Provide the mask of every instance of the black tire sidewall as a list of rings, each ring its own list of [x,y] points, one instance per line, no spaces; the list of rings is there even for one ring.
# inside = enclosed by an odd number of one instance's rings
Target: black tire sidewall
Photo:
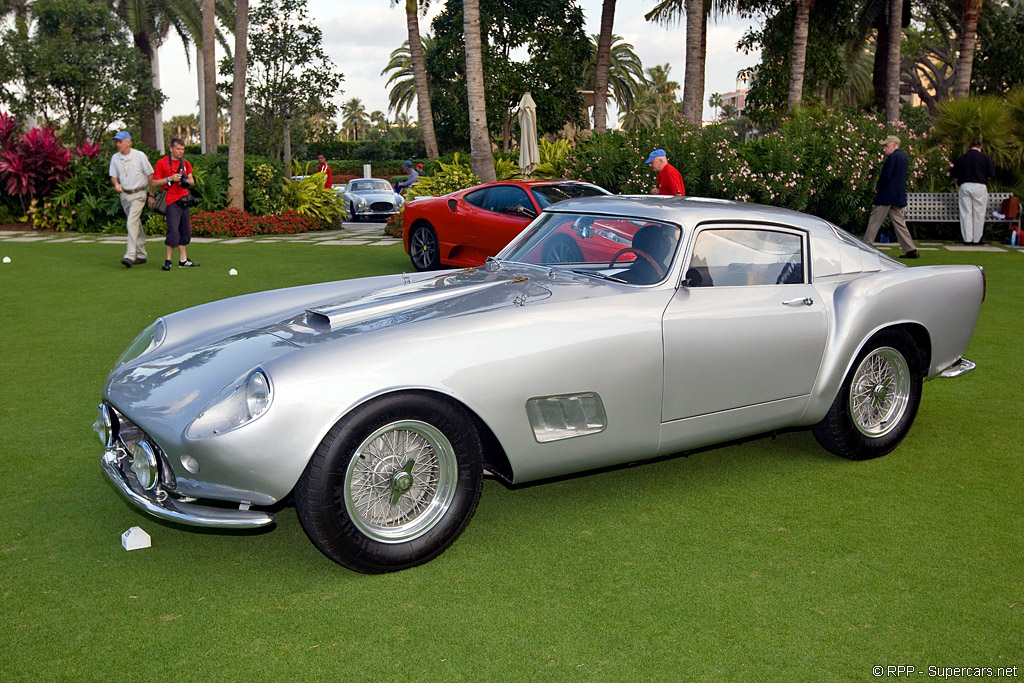
[[[472,421],[458,405],[446,399],[420,394],[399,394],[378,399],[357,409],[336,424],[321,443],[296,486],[296,505],[303,528],[316,547],[337,563],[363,573],[381,573],[408,568],[431,560],[450,546],[461,533],[473,515],[482,489],[482,449],[480,439]],[[439,429],[451,443],[455,453],[457,474],[454,496],[448,509],[429,531],[412,540],[399,543],[385,543],[366,536],[352,521],[345,506],[343,492],[348,465],[357,447],[374,431],[387,424],[404,419],[420,420]]]
[[[413,259],[413,264],[416,269],[420,271],[428,271],[438,268],[440,255],[439,244],[436,232],[431,225],[421,223],[413,227],[410,233],[410,250],[415,238],[420,231],[425,232],[431,239],[433,243],[433,255],[429,263],[424,266],[422,266]]]
[[[814,434],[825,448],[843,457],[853,460],[864,460],[879,457],[892,451],[902,442],[912,425],[919,407],[922,388],[922,373],[919,353],[913,339],[903,330],[894,329],[879,331],[867,341],[855,358],[825,419],[814,428]],[[876,437],[866,435],[859,431],[850,412],[849,400],[854,376],[863,361],[870,354],[881,347],[891,347],[900,353],[907,362],[910,379],[910,392],[907,405],[896,427],[884,435]]]

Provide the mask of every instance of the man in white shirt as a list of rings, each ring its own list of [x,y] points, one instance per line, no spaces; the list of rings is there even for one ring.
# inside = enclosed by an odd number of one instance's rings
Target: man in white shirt
[[[118,152],[112,156],[109,168],[109,174],[115,190],[119,193],[122,207],[127,217],[127,247],[125,255],[121,262],[126,267],[144,264],[147,260],[145,237],[141,224],[141,214],[147,200],[149,186],[154,170],[146,155],[131,148],[131,135],[126,131],[120,131],[113,135]]]

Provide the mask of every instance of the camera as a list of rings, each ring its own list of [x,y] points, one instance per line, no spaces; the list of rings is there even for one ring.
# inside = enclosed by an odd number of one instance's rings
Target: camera
[[[187,189],[191,187],[191,183],[188,180],[185,174],[183,173],[180,181],[180,185],[183,189]]]

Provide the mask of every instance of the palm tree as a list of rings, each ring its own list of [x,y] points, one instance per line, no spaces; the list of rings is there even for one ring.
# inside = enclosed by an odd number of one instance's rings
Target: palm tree
[[[389,62],[381,72],[381,76],[391,72],[385,86],[391,86],[389,93],[389,112],[408,111],[417,99],[417,93],[410,49],[408,41],[404,41],[402,45],[391,52]],[[428,34],[421,37],[424,51],[428,53],[434,49],[435,41],[433,37]]]
[[[421,3],[424,9],[429,5],[429,0],[405,0],[406,19],[410,60],[415,88],[413,94],[420,94],[416,97],[419,126],[423,133],[424,143],[428,158],[433,159],[439,156],[438,148],[434,130],[428,83],[425,65],[425,53],[424,46],[421,42],[418,21],[418,12]],[[391,0],[393,6],[400,0]]]
[[[464,33],[466,60],[466,73],[472,170],[482,182],[494,182],[496,178],[487,122],[485,94],[482,59],[479,0],[465,0],[463,5]]]
[[[229,136],[228,170],[229,180],[227,199],[229,207],[240,210],[244,209],[244,195],[245,109],[245,88],[247,61],[248,0],[236,0],[235,39],[233,80],[231,104],[231,122]]]
[[[959,47],[959,58],[957,62],[955,79],[952,92],[953,97],[966,97],[969,93],[974,54],[977,43],[977,35],[978,21],[982,8],[983,0],[962,0],[962,23]]]
[[[216,69],[214,44],[216,35],[215,12],[215,0],[202,0],[201,12],[202,16],[201,40],[203,104],[202,148],[205,153],[216,153],[217,149],[218,129],[218,115],[216,81]]]
[[[641,60],[635,53],[632,45],[625,42],[621,36],[612,35],[609,65],[608,92],[620,110],[629,109],[640,91],[647,85]],[[584,68],[584,83],[586,88],[595,90],[595,107],[597,102],[596,93],[596,64],[598,53],[599,36],[591,35],[592,56]],[[595,129],[597,125],[597,116],[595,108]]]
[[[655,126],[659,128],[664,120],[673,116],[676,111],[677,100],[675,94],[680,87],[678,83],[669,79],[670,65],[667,63],[663,65],[656,65],[647,69],[650,91],[655,114]],[[700,118],[696,121],[699,125]]]
[[[723,99],[721,93],[714,93],[709,97],[708,104],[709,106],[715,109],[715,118],[718,119],[719,117],[719,110],[723,104]]]
[[[796,0],[796,12],[793,31],[793,42],[791,58],[791,69],[788,98],[788,108],[791,112],[801,103],[806,64],[806,54],[811,10],[814,4],[814,0]]]
[[[659,117],[660,106],[657,94],[651,87],[640,92],[630,108],[621,112],[620,117],[620,124],[625,129],[631,131],[643,128],[650,128],[655,127]]]
[[[900,48],[903,34],[901,21],[897,17],[902,17],[903,0],[890,0],[889,10],[890,21],[887,50],[888,54],[887,62],[886,97],[885,115],[887,123],[894,123],[899,120],[899,95],[901,52]],[[881,45],[876,49],[882,49]]]
[[[344,116],[343,121],[347,128],[352,134],[351,140],[358,140],[360,128],[364,126],[368,123],[367,113],[365,107],[359,98],[352,98],[343,104],[341,109]]]
[[[613,40],[612,32],[616,0],[603,0],[600,30],[596,48],[594,88],[594,127],[596,132],[601,133],[605,132],[607,128],[607,103],[610,75],[611,47]]]
[[[199,0],[109,0],[111,8],[124,23],[132,34],[135,45],[152,70],[155,84],[159,82],[159,70],[157,49],[173,27],[185,47],[187,60],[189,47],[193,37],[202,35],[202,22]],[[142,142],[157,148],[157,120],[160,112],[147,105],[142,105],[139,114]]]

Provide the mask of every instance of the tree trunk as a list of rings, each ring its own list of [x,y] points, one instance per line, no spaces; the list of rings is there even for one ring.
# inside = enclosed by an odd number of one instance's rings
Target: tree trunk
[[[885,114],[887,123],[896,123],[899,119],[900,97],[900,79],[902,24],[902,10],[903,0],[890,0],[889,9],[889,37],[887,61],[886,96]]]
[[[202,0],[202,51],[203,57],[202,66],[204,93],[204,122],[202,136],[203,153],[212,154],[217,152],[218,126],[218,113],[216,89],[216,65],[215,48],[216,36],[214,0]]]
[[[471,155],[471,168],[483,183],[494,182],[496,178],[487,122],[486,105],[482,61],[482,48],[479,13],[479,0],[466,0],[463,5],[464,19],[464,34],[466,58],[466,74],[468,101]]]
[[[196,43],[196,64],[199,116],[198,116],[201,153],[206,154],[207,150],[205,144],[205,85],[205,73],[203,53],[201,45]]]
[[[788,109],[791,113],[802,101],[802,94],[805,74],[810,12],[815,0],[798,0],[796,10],[793,33],[793,45],[791,59],[791,72],[788,97]]]
[[[887,68],[888,60],[889,26],[888,22],[882,22],[877,31],[874,63],[872,77],[872,82],[874,90],[874,105],[877,110],[884,111],[886,100],[887,80],[888,76]]]
[[[600,30],[597,47],[595,74],[594,109],[593,115],[595,132],[600,133],[607,132],[607,108],[610,55],[616,0],[603,0]]]
[[[157,146],[154,108],[148,104],[142,104],[138,112],[141,132],[141,142],[153,148]],[[148,33],[142,32],[133,35],[136,47],[150,66],[151,74],[153,67],[153,56],[155,48]]]
[[[417,109],[419,120],[419,126],[423,136],[426,154],[429,159],[439,158],[439,152],[434,129],[429,89],[425,66],[425,57],[418,27],[418,0],[406,0],[406,11],[407,25],[411,62],[413,70],[417,99]]]
[[[963,0],[963,21],[959,44],[959,55],[956,68],[956,75],[952,92],[953,97],[961,98],[969,95],[974,55],[977,42],[977,30],[979,17],[982,7],[982,0]]]
[[[155,141],[155,148],[161,153],[165,153],[165,144],[163,127],[162,106],[155,109],[153,117]],[[159,56],[159,49],[153,49],[151,66],[152,64],[153,84],[155,89],[161,90]]]
[[[700,53],[702,42],[702,25],[704,14],[703,0],[685,0],[686,24],[685,66],[684,75],[683,110],[685,120],[696,125],[700,125],[701,121],[703,105],[703,85],[704,75],[701,65]]]
[[[236,0],[235,47],[229,142],[228,166],[229,184],[227,198],[229,208],[244,209],[244,175],[245,131],[245,84],[247,58],[248,0]]]

